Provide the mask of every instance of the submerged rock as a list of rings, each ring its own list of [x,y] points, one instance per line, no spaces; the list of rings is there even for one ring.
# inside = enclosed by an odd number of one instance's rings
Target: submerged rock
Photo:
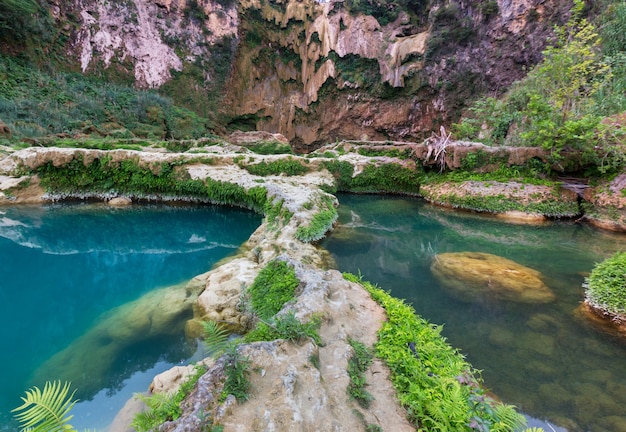
[[[513,261],[492,254],[472,252],[463,252],[459,253],[447,253],[436,255],[430,270],[443,288],[447,290],[454,296],[464,301],[474,301],[486,298],[490,298],[528,303],[547,303],[555,300],[555,295],[542,281],[540,272],[518,264]]]
[[[596,308],[585,301],[574,311],[574,315],[582,321],[592,326],[598,330],[609,335],[619,337],[626,337],[626,317],[614,315]]]

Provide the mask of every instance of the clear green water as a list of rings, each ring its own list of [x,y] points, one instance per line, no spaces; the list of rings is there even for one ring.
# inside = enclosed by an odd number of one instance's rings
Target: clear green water
[[[417,200],[388,197],[342,195],[340,199],[340,225],[322,244],[332,253],[340,270],[358,273],[411,303],[417,312],[434,323],[444,324],[443,333],[452,345],[459,348],[482,374],[487,387],[505,401],[516,405],[533,418],[533,425],[542,425],[548,432],[552,430],[626,432],[626,343],[603,334],[576,318],[574,311],[583,298],[582,281],[595,264],[618,250],[626,250],[626,236],[606,233],[578,224],[560,223],[538,226],[507,224],[488,217],[437,208]],[[430,271],[432,259],[438,253],[463,251],[485,252],[501,256],[542,272],[545,283],[557,294],[557,301],[547,304],[526,304],[485,299],[472,303],[457,301],[442,291]]]
[[[45,374],[48,379],[76,376],[77,395],[83,402],[76,405],[72,424],[80,430],[85,427],[103,429],[133,393],[145,391],[153,376],[175,364],[187,362],[196,352],[197,344],[184,338],[184,315],[169,334],[150,334],[145,338],[134,338],[120,350],[107,348],[114,345],[109,338],[97,338],[102,332],[120,334],[128,327],[125,305],[149,293],[160,293],[159,288],[183,283],[196,275],[207,271],[220,259],[234,252],[261,222],[260,217],[250,212],[226,207],[172,207],[156,205],[113,208],[92,204],[0,207],[0,384],[0,430],[15,430],[9,410],[19,405],[24,391],[33,384],[44,385],[33,376]],[[51,368],[45,366],[52,356],[69,346],[74,348],[68,360]],[[80,346],[88,346],[82,356],[79,360],[75,353],[81,351]],[[110,360],[102,353],[112,353]]]

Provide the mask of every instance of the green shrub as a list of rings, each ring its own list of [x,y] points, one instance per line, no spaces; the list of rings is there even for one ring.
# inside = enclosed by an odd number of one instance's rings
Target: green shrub
[[[247,290],[247,294],[254,312],[262,319],[268,319],[272,317],[279,311],[280,311],[286,302],[294,298],[295,291],[300,283],[295,274],[295,270],[284,261],[274,260],[267,264],[259,273],[252,284]]]
[[[182,384],[176,394],[172,395],[165,393],[157,393],[149,397],[141,395],[137,396],[148,406],[147,410],[136,414],[131,424],[134,429],[138,432],[148,432],[156,429],[160,425],[165,422],[175,420],[182,414],[181,403],[193,389],[195,385],[200,378],[207,370],[204,366],[196,366],[196,372],[186,381]]]
[[[391,379],[402,405],[406,408],[410,420],[418,429],[437,431],[467,431],[476,430],[473,425],[480,425],[480,430],[503,431],[515,431],[525,423],[524,417],[516,412],[513,406],[498,403],[486,396],[477,373],[458,351],[452,348],[441,335],[441,327],[431,324],[415,314],[414,309],[400,300],[392,297],[381,289],[361,280],[357,275],[344,274],[347,280],[361,284],[386,311],[388,319],[379,331],[376,347],[376,355],[386,362],[391,371]]]
[[[137,136],[161,139],[185,139],[200,138],[208,132],[209,122],[191,111],[174,105],[171,99],[160,95],[153,91],[145,91],[100,81],[95,78],[76,73],[57,73],[51,75],[39,70],[36,66],[12,57],[0,56],[0,117],[11,129],[15,137],[38,137],[62,133],[84,133],[106,135],[122,130],[133,131]]]
[[[614,315],[626,316],[626,252],[619,252],[608,258],[595,266],[590,275],[586,280],[586,301],[596,308]]]

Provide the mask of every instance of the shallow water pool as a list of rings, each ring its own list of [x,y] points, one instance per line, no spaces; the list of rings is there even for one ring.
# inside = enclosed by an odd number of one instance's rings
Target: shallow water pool
[[[185,340],[183,326],[191,311],[176,315],[176,320],[168,322],[168,331],[154,324],[159,311],[167,311],[186,282],[192,277],[207,271],[220,259],[235,252],[261,222],[260,216],[239,209],[213,206],[184,206],[140,205],[123,208],[112,208],[97,204],[61,204],[44,206],[21,206],[0,208],[0,383],[0,430],[16,430],[9,411],[21,403],[20,396],[32,385],[43,387],[44,380],[71,379],[81,401],[75,407],[72,425],[80,430],[84,428],[104,429],[133,392],[145,391],[153,376],[174,364],[187,363],[197,350],[196,342]],[[148,317],[139,313],[150,307],[157,311]],[[128,329],[141,329],[140,334],[132,334]]]
[[[583,298],[582,283],[595,264],[617,251],[626,250],[626,235],[605,233],[580,224],[558,222],[539,226],[509,224],[489,217],[437,208],[418,200],[389,197],[341,195],[339,227],[321,244],[330,251],[341,271],[362,273],[364,278],[390,290],[392,295],[408,300],[420,315],[437,324],[444,324],[443,334],[452,345],[459,348],[482,374],[487,387],[506,402],[516,405],[547,430],[626,432],[626,342],[601,333],[577,318],[574,312]],[[543,280],[556,295],[556,300],[546,304],[529,304],[483,298],[471,302],[459,300],[441,287],[430,271],[434,257],[441,253],[467,251],[495,254],[541,272]]]

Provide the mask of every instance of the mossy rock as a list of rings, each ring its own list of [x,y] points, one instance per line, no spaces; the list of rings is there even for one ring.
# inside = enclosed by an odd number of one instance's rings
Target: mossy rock
[[[472,252],[462,252],[460,253],[447,253],[436,255],[431,266],[431,271],[442,287],[455,297],[463,301],[477,301],[485,299],[490,299],[513,301],[525,303],[547,303],[555,300],[555,294],[543,283],[541,273],[507,259],[492,254]]]

